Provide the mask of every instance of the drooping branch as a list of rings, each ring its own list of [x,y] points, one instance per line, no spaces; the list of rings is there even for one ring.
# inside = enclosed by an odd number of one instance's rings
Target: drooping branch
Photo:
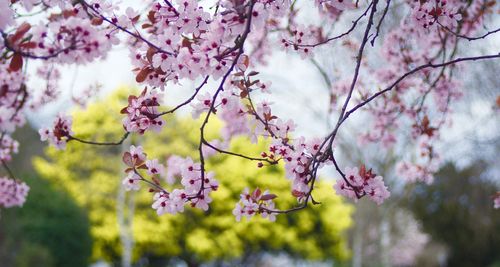
[[[168,114],[172,114],[179,109],[188,104],[192,102],[192,101],[197,95],[204,85],[206,85],[208,80],[209,76],[206,76],[203,80],[201,84],[196,88],[194,93],[185,101],[181,103],[175,107],[167,111],[162,112],[154,116],[153,118],[157,118],[164,115]]]
[[[247,20],[246,24],[245,29],[239,40],[241,41],[235,43],[235,47],[237,47],[238,52],[236,54],[230,67],[223,77],[212,99],[210,107],[200,128],[200,140],[198,148],[201,170],[201,185],[199,190],[198,195],[202,195],[204,189],[205,177],[205,161],[203,153],[203,146],[206,141],[204,134],[205,128],[209,121],[210,116],[214,111],[216,102],[219,94],[224,90],[224,86],[225,82],[235,67],[240,57],[244,52],[244,45],[247,38],[251,30],[252,14],[253,8],[256,2],[253,0],[251,0],[248,9],[247,16]]]
[[[474,37],[463,35],[458,33],[443,25],[438,21],[438,24],[444,29],[448,32],[455,36],[455,37],[468,40],[469,41],[473,41],[477,40],[484,39],[489,36],[496,33],[500,32],[500,28],[495,29],[487,32],[482,35],[481,35]]]
[[[483,56],[469,57],[458,58],[453,60],[442,63],[436,64],[430,63],[419,66],[408,72],[404,74],[394,81],[391,85],[367,98],[367,99],[359,103],[347,112],[345,117],[341,121],[342,123],[353,113],[360,108],[369,103],[381,95],[386,93],[392,90],[401,82],[406,78],[422,70],[430,68],[438,68],[443,67],[461,62],[470,61],[488,60],[500,58],[500,53],[496,54],[488,55]]]
[[[115,146],[120,145],[127,139],[130,134],[130,132],[126,132],[122,137],[121,139],[115,142],[101,142],[85,140],[82,139],[71,135],[68,135],[68,141],[74,140],[75,141],[82,143],[91,145],[106,146]]]
[[[170,55],[174,55],[174,53],[161,49],[159,46],[154,44],[150,41],[143,37],[138,33],[134,33],[126,28],[121,26],[116,22],[108,18],[102,14],[95,8],[83,0],[78,1],[85,7],[86,7],[94,12],[96,16],[97,16],[111,25],[117,29],[145,43],[149,46],[155,49],[156,49],[156,51]]]
[[[376,28],[376,32],[375,36],[371,39],[370,44],[371,42],[371,46],[375,46],[374,45],[376,39],[379,35],[382,24],[385,18],[390,6],[391,0],[386,0],[386,6],[384,9],[382,16],[379,21]]]
[[[362,18],[366,16],[371,9],[374,2],[370,2],[370,3],[366,9],[358,18],[353,21],[352,20],[352,24],[350,28],[344,32],[336,36],[330,37],[320,42],[313,44],[292,44],[300,47],[315,47],[323,45],[335,40],[337,40],[348,35],[355,30],[356,26],[360,22]]]

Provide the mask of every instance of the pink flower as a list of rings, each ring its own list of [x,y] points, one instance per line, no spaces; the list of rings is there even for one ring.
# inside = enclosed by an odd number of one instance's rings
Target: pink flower
[[[143,150],[143,147],[141,146],[137,146],[131,145],[129,149],[130,161],[131,164],[129,165],[130,167],[137,166],[143,163],[146,159],[146,155]]]
[[[6,208],[14,207],[15,206],[22,207],[25,201],[26,201],[26,197],[29,191],[28,185],[23,182],[18,181],[11,179],[7,177],[0,177],[0,205]]]
[[[356,200],[364,196],[368,196],[373,201],[379,205],[391,195],[384,183],[382,176],[377,176],[370,170],[367,171],[363,165],[362,168],[358,170],[358,168],[346,168],[344,173],[345,179],[338,179],[333,189],[340,195]]]
[[[158,161],[158,159],[155,159],[151,160],[147,160],[145,164],[148,169],[147,170],[149,175],[156,175],[163,176],[165,172],[165,168],[164,165],[160,164]]]
[[[70,139],[73,134],[74,134],[71,128],[72,126],[72,120],[70,117],[64,116],[60,114],[56,119],[53,124],[53,129],[45,128],[39,129],[39,133],[42,141],[47,141],[51,144],[58,149],[65,149],[66,144]]]
[[[261,214],[262,217],[267,219],[273,222],[276,220],[275,205],[273,201],[277,196],[273,194],[270,194],[267,190],[263,193],[259,188],[255,189],[250,195],[248,187],[247,189],[246,187],[240,195],[240,201],[236,203],[235,207],[232,212],[235,217],[236,221],[240,222],[242,215],[249,219],[257,214]]]
[[[141,179],[137,174],[133,172],[129,172],[127,176],[123,179],[122,183],[127,191],[133,190],[134,191],[138,191],[140,188],[140,183]]]
[[[199,117],[201,113],[209,111],[212,104],[212,96],[207,91],[207,93],[200,95],[196,96],[197,102],[190,103],[193,109],[192,114],[193,119],[194,118],[198,118]]]
[[[144,90],[138,97],[134,96],[129,96],[128,102],[128,106],[122,109],[120,113],[128,115],[123,120],[124,128],[129,132],[136,132],[143,134],[146,130],[151,129],[157,132],[164,126],[165,122],[160,116],[158,108],[163,97],[163,96],[154,90],[148,92],[145,88]]]

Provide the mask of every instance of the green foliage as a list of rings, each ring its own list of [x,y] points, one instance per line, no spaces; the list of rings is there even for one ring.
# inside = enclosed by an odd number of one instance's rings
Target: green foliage
[[[89,222],[84,211],[75,203],[67,193],[55,189],[46,181],[40,178],[33,178],[27,177],[22,179],[31,186],[27,201],[22,208],[16,208],[2,211],[1,229],[6,232],[0,234],[5,237],[0,246],[0,254],[5,261],[2,266],[41,266],[70,267],[87,266],[91,255],[92,243],[91,237],[89,232],[90,228]]]
[[[423,185],[417,186],[408,203],[417,218],[421,220],[425,231],[447,246],[449,250],[448,266],[497,266],[500,261],[500,256],[498,252],[500,247],[500,213],[493,209],[492,200],[484,196],[493,195],[496,187],[491,183],[481,178],[484,170],[484,164],[478,162],[471,167],[459,171],[451,164],[446,165],[436,176],[435,182],[431,186]]]
[[[289,208],[297,204],[290,192],[290,181],[285,178],[283,166],[276,166],[259,169],[254,162],[224,155],[216,155],[207,161],[208,170],[214,170],[220,183],[219,190],[211,194],[213,201],[208,212],[187,208],[184,214],[157,216],[152,207],[152,194],[147,192],[145,183],[139,192],[133,193],[135,208],[133,219],[134,255],[135,260],[146,255],[181,259],[191,263],[239,258],[265,251],[284,251],[295,257],[319,260],[325,259],[344,260],[349,257],[344,234],[351,224],[352,207],[336,196],[330,183],[320,181],[314,195],[317,200],[324,203],[293,214],[278,216],[276,224],[260,218],[255,218],[250,222],[237,223],[231,212],[244,187],[269,189],[280,197],[276,201],[279,208]],[[64,154],[51,148],[46,151],[47,159],[38,158],[34,161],[37,171],[43,176],[68,190],[81,206],[87,209],[91,220],[94,242],[93,257],[116,261],[121,252],[120,235],[117,223],[117,200],[125,170],[120,157],[130,144],[143,145],[150,158],[160,158],[163,162],[172,154],[198,158],[199,122],[168,116],[167,126],[160,134],[148,133],[142,137],[135,135],[121,147],[103,147],[89,146],[74,142],[69,143]],[[79,137],[99,141],[118,140],[123,133],[123,127],[116,122],[122,120],[115,115],[125,104],[126,98],[122,89],[105,101],[90,105],[86,111],[74,112],[74,128]],[[265,141],[253,146],[247,139],[239,138],[230,144],[230,150],[255,156],[265,149]],[[210,140],[217,138],[221,123],[212,118],[205,136]]]

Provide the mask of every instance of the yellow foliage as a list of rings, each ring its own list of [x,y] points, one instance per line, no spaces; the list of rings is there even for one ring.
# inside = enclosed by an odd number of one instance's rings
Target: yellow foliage
[[[263,251],[285,251],[293,256],[310,259],[322,259],[345,260],[349,255],[344,234],[351,224],[352,206],[345,203],[334,193],[331,182],[319,181],[313,197],[323,203],[292,214],[279,215],[275,224],[259,217],[237,223],[231,212],[244,187],[268,189],[279,196],[276,200],[277,206],[283,209],[298,205],[290,192],[290,182],[285,176],[283,166],[272,166],[259,169],[254,162],[225,155],[216,155],[207,160],[207,168],[214,171],[220,184],[219,190],[211,194],[213,201],[207,213],[187,207],[185,213],[177,215],[165,215],[158,217],[151,207],[152,197],[145,184],[140,191],[126,196],[134,198],[135,210],[133,217],[134,256],[136,260],[145,254],[172,257],[199,262],[218,259],[229,259]],[[90,146],[74,142],[69,143],[64,153],[51,148],[46,149],[46,158],[35,158],[34,163],[37,171],[44,177],[68,191],[89,213],[94,241],[93,257],[114,260],[121,254],[120,235],[117,216],[117,198],[125,169],[120,157],[130,144],[143,145],[150,158],[159,158],[164,162],[172,154],[197,158],[197,148],[199,136],[199,122],[186,119],[180,120],[169,114],[166,118],[167,126],[161,133],[147,133],[143,136],[134,134],[122,146],[112,147]],[[119,140],[124,133],[119,112],[126,104],[125,90],[119,90],[114,94],[101,102],[90,104],[86,111],[74,111],[74,129],[79,138],[97,141]],[[255,156],[266,149],[266,142],[262,140],[255,146],[244,138],[238,138],[231,143],[229,150]],[[221,123],[212,117],[206,135],[208,140],[217,138]]]

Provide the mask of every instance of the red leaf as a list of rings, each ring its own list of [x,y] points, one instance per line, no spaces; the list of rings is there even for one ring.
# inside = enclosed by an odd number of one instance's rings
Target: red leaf
[[[273,194],[265,194],[267,195],[263,195],[261,198],[261,200],[267,201],[265,200],[271,200],[277,198],[277,195]]]
[[[157,49],[153,47],[149,47],[146,54],[146,57],[149,62],[152,63],[153,59],[153,56],[156,54],[157,50]]]
[[[366,168],[364,164],[363,163],[360,167],[359,171],[359,175],[364,179],[366,176]]]
[[[144,81],[145,81],[148,76],[152,71],[150,68],[145,68],[143,69],[137,74],[136,79],[137,82],[140,83]]]
[[[140,15],[137,15],[137,16],[131,19],[132,23],[134,24],[138,22],[140,17]]]
[[[122,159],[123,161],[127,166],[132,167],[134,166],[132,157],[130,153],[129,152],[125,152],[123,155]]]
[[[22,67],[23,63],[23,59],[22,57],[19,53],[15,53],[11,60],[9,67],[10,70],[14,72],[15,72],[19,71]]]
[[[24,23],[20,25],[16,31],[9,39],[10,43],[14,44],[18,41],[23,38],[26,33],[30,30],[31,26],[29,23],[25,22]]]
[[[91,23],[92,25],[97,26],[102,25],[103,21],[103,19],[99,17],[94,17],[93,19],[92,17]]]
[[[306,194],[305,193],[295,190],[293,190],[292,193],[293,196],[298,197],[302,197]]]
[[[252,194],[253,198],[258,199],[261,195],[261,190],[258,188],[256,188]]]
[[[37,44],[34,42],[25,42],[21,44],[20,47],[28,49],[33,49],[37,47]]]

